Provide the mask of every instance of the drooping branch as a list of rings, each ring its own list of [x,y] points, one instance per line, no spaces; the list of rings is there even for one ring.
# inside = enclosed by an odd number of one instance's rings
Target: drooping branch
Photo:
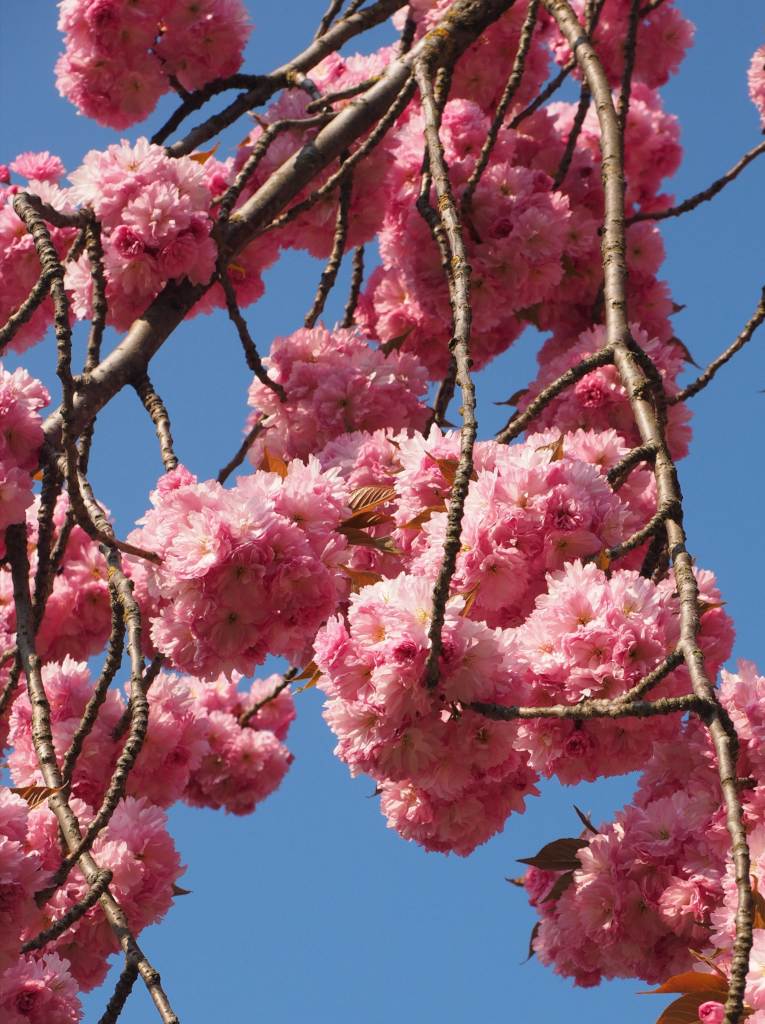
[[[428,688],[437,686],[442,642],[441,632],[452,578],[460,545],[463,512],[473,468],[473,449],[477,433],[476,401],[475,390],[471,375],[470,341],[472,312],[470,292],[470,268],[464,243],[461,223],[455,202],[439,132],[439,114],[432,82],[432,66],[424,60],[416,63],[414,70],[425,116],[425,135],[429,164],[438,203],[438,212],[449,253],[448,280],[453,322],[450,348],[456,367],[456,378],[461,389],[463,423],[460,435],[460,455],[447,508],[447,520],[443,557],[434,585],[431,618],[428,634],[430,646],[424,673],[424,683]]]
[[[737,782],[735,734],[706,673],[697,637],[700,624],[698,589],[682,523],[682,497],[674,464],[666,443],[661,416],[652,402],[653,387],[645,372],[646,354],[639,357],[628,327],[626,292],[626,256],[622,133],[606,75],[599,60],[567,0],[543,0],[567,40],[594,97],[600,125],[605,209],[603,236],[604,301],[608,344],[612,347],[615,364],[625,388],[643,442],[655,446],[655,474],[659,507],[672,505],[677,511],[665,519],[666,536],[673,565],[680,607],[680,641],[678,647],[682,651],[695,695],[708,707],[705,719],[716,753],[735,870],[738,902],[729,991],[725,1006],[725,1024],[737,1024],[742,1019],[744,991],[752,941],[753,900],[750,877],[750,861]]]
[[[613,354],[609,346],[602,349],[586,357],[573,367],[567,370],[543,389],[522,413],[516,413],[507,424],[496,436],[497,443],[509,443],[518,437],[541,411],[560,394],[595,369],[613,363]]]
[[[169,472],[177,467],[179,461],[175,453],[169,415],[164,403],[149,379],[148,374],[144,374],[133,384],[136,392],[154,424],[165,471]]]
[[[232,217],[222,239],[228,261],[270,224],[300,191],[374,125],[378,126],[394,103],[408,101],[413,61],[443,55],[455,60],[507,7],[510,0],[456,0],[438,26],[390,64],[378,82],[353,103],[342,109],[312,141],[287,160]],[[82,383],[75,397],[69,427],[76,437],[105,404],[124,387],[145,372],[151,360],[213,282],[198,286],[186,281],[169,283],[128,331],[124,339],[101,362]],[[340,21],[310,49],[317,62],[339,42],[332,34],[339,29],[352,35],[350,24]],[[61,410],[57,410],[45,420],[45,436],[54,448],[59,447],[63,423]],[[369,141],[374,131],[347,160],[346,169]],[[369,12],[363,11],[349,19],[355,26]],[[191,152],[198,143],[192,140],[183,152]]]
[[[355,319],[355,315],[364,275],[364,246],[360,245],[355,248],[352,261],[352,273],[348,299],[345,306],[343,319],[340,325],[347,328],[353,326]]]
[[[50,708],[45,692],[40,669],[40,660],[35,649],[33,617],[28,584],[29,568],[26,544],[27,538],[25,523],[9,527],[6,532],[6,545],[12,572],[16,612],[18,649],[25,674],[32,711],[32,738],[45,785],[56,791],[47,801],[58,821],[64,840],[71,852],[81,843],[80,824],[62,791],[64,782],[59,768],[52,736]],[[164,1024],[180,1024],[162,987],[160,975],[148,960],[135,939],[122,909],[107,887],[99,898],[99,904],[128,961],[135,963]],[[79,857],[79,866],[89,886],[93,887],[103,875],[101,869],[91,854],[86,852]]]
[[[305,328],[312,328],[323,311],[327,298],[335,283],[345,250],[348,227],[348,220],[352,189],[352,176],[345,177],[340,186],[336,222],[331,252],[326,265],[322,273],[315,297],[310,310],[305,317],[304,322]]]
[[[499,133],[510,105],[522,83],[528,53],[537,21],[539,0],[531,0],[522,28],[512,70],[496,108],[489,130],[473,169],[462,194],[461,204],[463,217],[468,216],[475,190],[488,163]]]

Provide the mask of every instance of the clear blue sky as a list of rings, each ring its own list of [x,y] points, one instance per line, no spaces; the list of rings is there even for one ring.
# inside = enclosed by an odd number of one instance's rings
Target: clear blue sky
[[[521,967],[534,918],[520,893],[502,880],[519,869],[514,861],[559,835],[576,834],[575,802],[601,820],[630,797],[630,779],[571,789],[552,786],[500,835],[467,860],[424,853],[386,829],[368,780],[352,780],[332,755],[333,740],[320,715],[320,695],[313,691],[298,697],[298,718],[289,738],[296,760],[282,788],[248,819],[182,807],[171,813],[171,828],[188,870],[182,883],[194,893],[178,901],[163,923],[141,937],[184,1024],[204,1024],[217,1020],[381,1024],[396,1020],[466,1024],[471,1021],[557,1024],[585,1018],[591,1024],[655,1021],[659,1003],[636,997],[639,982],[612,983],[597,990],[577,990],[533,961]],[[714,569],[739,632],[735,655],[763,662],[761,580],[765,572],[762,536],[762,433],[765,379],[761,335],[695,404],[693,453],[680,466],[691,548],[701,565]],[[764,164],[754,166],[713,204],[665,226],[666,268],[675,299],[687,307],[676,319],[676,331],[702,365],[728,344],[753,310],[765,277]],[[680,75],[665,91],[666,107],[680,115],[686,160],[671,187],[680,198],[706,185],[760,139],[758,120],[746,94],[745,70],[754,48],[765,40],[765,16],[758,0],[737,0],[735,8],[702,0],[680,4],[698,26],[697,41]],[[119,135],[78,116],[54,91],[52,67],[60,46],[52,0],[4,0],[0,55],[0,163],[25,150],[50,149],[72,170],[89,148],[103,148]],[[161,352],[152,374],[170,409],[180,458],[202,478],[213,475],[239,444],[248,377],[234,333],[224,317],[193,319]],[[132,394],[119,397],[99,419],[93,466],[95,490],[113,511],[123,535],[142,511],[161,466],[150,424]],[[309,305],[321,266],[299,255],[269,272],[267,296],[247,313],[262,352],[274,336],[296,329]],[[255,27],[245,70],[268,70],[304,46],[326,5],[325,0],[295,0],[289,6],[250,2]],[[491,404],[522,387],[532,374],[536,339],[528,336],[479,379],[481,437],[492,436],[504,413]],[[32,371],[52,383],[54,352],[49,339],[20,360]],[[139,984],[121,1020],[138,1024],[156,1019]],[[86,1019],[96,1021],[112,989],[86,999]],[[326,316],[332,323],[344,302],[345,276]],[[154,115],[144,132],[149,135],[162,117]]]

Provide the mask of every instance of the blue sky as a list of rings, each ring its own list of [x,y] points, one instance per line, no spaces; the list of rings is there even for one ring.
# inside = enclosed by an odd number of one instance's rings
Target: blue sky
[[[386,829],[368,779],[353,780],[332,754],[333,740],[320,715],[321,696],[314,691],[298,696],[298,718],[289,737],[296,759],[281,789],[247,819],[182,807],[171,813],[171,828],[188,870],[182,883],[193,892],[141,938],[184,1024],[222,1020],[381,1024],[395,1019],[462,1024],[469,1021],[559,1024],[581,1018],[592,1024],[652,1022],[658,1014],[659,1002],[636,997],[640,982],[611,983],[596,990],[577,990],[534,961],[521,966],[534,920],[521,894],[502,879],[519,871],[514,858],[531,854],[549,839],[578,832],[573,802],[603,819],[630,797],[629,778],[573,789],[552,785],[497,837],[466,860],[424,853]],[[762,430],[765,380],[764,335],[757,338],[695,403],[693,452],[680,466],[690,547],[700,564],[715,571],[737,627],[736,656],[765,662],[762,656]],[[676,316],[676,332],[702,365],[728,344],[752,312],[765,279],[762,164],[753,166],[714,203],[664,226],[667,260],[664,273],[684,311]],[[757,0],[738,0],[734,8],[701,0],[679,4],[698,25],[696,44],[678,77],[664,91],[666,107],[680,116],[686,161],[670,187],[681,198],[705,186],[760,139],[757,116],[747,96],[745,71],[753,49],[765,40],[765,17]],[[170,409],[179,456],[202,478],[213,475],[239,445],[248,376],[235,334],[225,318],[216,314],[186,323],[156,359],[153,376]],[[25,150],[50,149],[74,169],[88,149],[106,146],[119,136],[81,117],[54,91],[52,66],[60,47],[53,4],[4,0],[0,55],[0,163]],[[124,394],[100,416],[92,469],[96,491],[112,510],[123,535],[142,512],[161,465],[150,423],[132,394]],[[262,352],[273,337],[300,327],[322,267],[305,256],[293,256],[267,273],[267,296],[246,314]],[[304,46],[325,7],[325,0],[294,0],[285,19],[283,5],[249,3],[255,26],[245,70],[268,70]],[[478,378],[480,435],[490,437],[506,411],[491,404],[522,388],[532,374],[538,339],[528,336]],[[49,382],[53,380],[54,349],[49,339],[19,360]],[[145,1024],[155,1012],[138,985],[122,1018],[126,1024]],[[97,1020],[111,989],[87,997],[86,1020]],[[331,323],[343,308],[345,274],[325,316]],[[165,102],[144,131],[149,135],[168,108]]]

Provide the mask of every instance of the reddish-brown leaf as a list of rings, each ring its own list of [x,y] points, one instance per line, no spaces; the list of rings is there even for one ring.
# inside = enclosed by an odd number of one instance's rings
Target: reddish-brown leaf
[[[411,520],[404,525],[404,528],[420,529],[431,517],[434,513],[446,511],[446,505],[442,503],[438,505],[428,506],[420,512]]]
[[[685,361],[697,367],[700,365],[695,360],[691,354],[685,343],[675,336],[674,336],[668,340],[670,344],[674,344],[682,353]]]
[[[599,834],[592,821],[589,815],[588,815],[575,805],[573,805],[575,812],[586,829],[593,834]]]
[[[693,994],[703,992],[708,993],[727,994],[728,988],[728,981],[718,973],[711,973],[695,971],[687,971],[670,977],[658,988],[639,993],[640,994],[657,994],[674,993]],[[717,998],[714,994],[706,998]]]
[[[596,560],[596,565],[601,571],[606,572],[612,563],[607,551],[604,549],[598,553]]]
[[[465,601],[463,608],[459,613],[461,617],[468,617],[477,597],[480,585],[480,582],[462,595],[464,597]]]
[[[533,928],[529,939],[528,954],[523,963],[527,963],[535,954],[534,948],[534,942],[538,934],[541,922],[537,921]]]
[[[266,447],[264,447],[262,460],[259,468],[264,471],[278,474],[282,478],[287,477],[288,468],[286,462],[272,452]]]
[[[317,672],[317,666],[314,661],[310,661],[301,672],[298,676],[293,677],[293,681],[301,681],[309,679]]]
[[[26,801],[30,809],[33,810],[42,805],[53,795],[61,791],[65,787],[50,787],[32,785],[23,787],[9,787],[10,792],[19,796]]]
[[[172,895],[175,897],[188,895],[192,893],[192,891],[181,887],[173,883],[172,888]]]
[[[544,903],[556,901],[566,890],[572,883],[574,879],[574,871],[570,870],[560,875],[553,886],[550,891],[542,902]]]
[[[534,856],[527,858],[518,858],[519,862],[544,870],[557,871],[566,871],[579,869],[581,865],[576,855],[577,851],[589,845],[586,840],[575,838],[561,838],[545,845]]]
[[[365,570],[358,570],[342,564],[339,567],[350,579],[354,593],[365,587],[381,581],[383,578],[380,574]]]
[[[340,532],[344,533],[349,529],[362,529],[385,524],[392,524],[394,521],[392,516],[377,509],[371,508],[362,510],[343,521],[338,528]]]
[[[553,462],[562,460],[564,456],[564,435],[561,433],[557,440],[548,444],[540,446],[535,449],[537,451],[551,451],[550,461]]]
[[[394,488],[387,485],[371,485],[356,489],[352,494],[348,503],[351,510],[355,513],[373,509],[396,496],[396,492]]]
[[[765,928],[765,899],[759,890],[757,877],[751,876],[753,903],[753,928]]]
[[[189,158],[200,164],[204,165],[217,151],[220,144],[216,143],[210,150],[204,151],[200,151],[190,154]]]
[[[389,537],[374,538],[360,529],[356,528],[347,528],[342,531],[346,537],[349,543],[359,546],[371,547],[379,551],[391,554],[400,555],[400,551],[393,543]]]
[[[293,691],[293,695],[297,695],[310,689],[315,687],[322,675],[321,671],[317,669],[307,683]]]
[[[514,393],[505,401],[494,402],[493,404],[500,406],[505,405],[513,407],[517,407],[520,400],[528,391],[528,388],[521,388]]]
[[[407,338],[414,328],[411,327],[406,329],[403,333],[381,344],[380,349],[386,357],[391,352],[399,350]]]

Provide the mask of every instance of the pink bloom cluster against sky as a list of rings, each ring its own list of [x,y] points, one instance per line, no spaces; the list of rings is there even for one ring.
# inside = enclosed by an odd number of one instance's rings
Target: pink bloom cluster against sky
[[[249,387],[250,460],[231,484],[199,479],[182,464],[163,474],[127,542],[151,555],[124,559],[143,622],[143,653],[164,663],[150,687],[147,735],[116,808],[92,848],[135,934],[166,915],[185,869],[167,828],[166,810],[177,802],[246,815],[278,788],[294,757],[285,743],[296,707],[282,676],[250,680],[269,656],[283,656],[325,695],[324,715],[347,769],[373,778],[388,827],[428,850],[465,856],[500,831],[547,777],[569,784],[642,769],[636,797],[613,820],[585,836],[569,874],[532,867],[523,881],[541,922],[532,945],[542,960],[583,986],[616,976],[656,981],[693,966],[690,948],[712,955],[723,973],[731,968],[736,892],[712,748],[702,724],[679,713],[652,718],[492,720],[474,705],[553,707],[624,695],[679,645],[679,600],[672,577],[640,574],[649,541],[619,549],[656,512],[656,486],[645,464],[617,485],[608,475],[640,440],[615,366],[595,368],[548,405],[522,441],[477,441],[445,616],[436,686],[424,686],[433,610],[460,450],[460,434],[435,425],[427,389],[450,371],[452,316],[441,256],[416,205],[423,161],[425,112],[414,98],[353,177],[346,248],[376,239],[380,259],[363,288],[354,327],[306,326],[274,340],[263,362],[274,388],[258,376]],[[588,112],[565,176],[557,177],[578,104],[554,101],[500,134],[465,214],[473,293],[473,364],[486,367],[531,324],[544,332],[537,377],[517,400],[521,413],[561,374],[604,346],[600,251],[603,192],[597,118]],[[70,174],[49,151],[21,153],[0,171],[0,322],[19,308],[40,275],[36,248],[11,204],[22,190],[62,213],[88,208],[100,225],[109,325],[126,330],[170,281],[207,285],[216,273],[220,201],[274,124],[308,116],[312,93],[294,82],[275,99],[228,158],[206,153],[175,157],[142,136],[90,151]],[[96,904],[40,950],[18,950],[88,894],[77,870],[47,900],[36,901],[62,862],[55,814],[23,793],[44,783],[33,741],[31,699],[21,687],[0,725],[15,792],[0,791],[0,1017],[14,1024],[74,1024],[82,1018],[78,994],[102,983],[118,944]],[[81,113],[120,131],[141,122],[169,88],[189,93],[238,70],[251,24],[240,0],[61,0],[58,17],[65,48],[56,67],[58,89]],[[129,740],[123,725],[131,689],[101,691],[87,661],[105,648],[113,627],[108,570],[98,539],[76,524],[74,504],[64,493],[56,500],[49,526],[61,555],[35,635],[57,757],[74,758],[67,794],[83,828],[97,817]],[[668,209],[674,198],[661,191],[681,160],[678,124],[659,94],[692,42],[693,28],[669,0],[643,18],[626,130],[627,216]],[[743,797],[756,879],[765,879],[765,681],[750,662],[726,673],[734,629],[711,571],[695,569],[702,605],[698,647],[743,744],[739,773],[753,780]],[[460,60],[442,113],[441,136],[455,194],[470,182],[529,6],[519,1]],[[27,523],[32,587],[42,572],[35,549],[46,514],[33,482],[43,440],[40,412],[51,397],[25,370],[0,370],[0,526]],[[638,220],[627,233],[631,330],[673,399],[686,356],[671,327],[674,300],[660,275],[665,251],[658,226]],[[332,249],[337,205],[331,194],[249,244],[228,267],[234,294],[243,307],[262,296],[262,273],[283,249],[300,248],[325,259]],[[570,52],[549,16],[542,14],[507,121],[521,111]],[[384,73],[396,50],[384,46],[372,54],[324,57],[310,76],[320,94],[351,90]],[[75,319],[93,317],[93,266],[88,253],[68,255],[76,229],[51,227],[52,246],[67,265],[63,283]],[[604,7],[597,43],[611,84],[620,87],[630,2],[613,0]],[[319,128],[282,130],[233,205],[233,216]],[[757,927],[746,997],[754,1024],[765,1020],[765,928]],[[0,656],[13,649],[16,621],[11,571],[0,566]],[[667,437],[674,457],[687,455],[691,436],[689,408],[677,401],[667,412]],[[12,340],[19,353],[42,339],[55,314],[47,299]],[[409,7],[415,41],[435,26],[450,3],[416,0]],[[765,124],[765,48],[757,50],[748,73],[749,94]],[[689,672],[679,666],[654,689],[652,699],[689,693]],[[710,999],[698,1008],[698,1021],[720,1024],[722,1003]],[[99,714],[79,750],[78,723],[94,702]],[[216,285],[193,312],[225,304]]]

